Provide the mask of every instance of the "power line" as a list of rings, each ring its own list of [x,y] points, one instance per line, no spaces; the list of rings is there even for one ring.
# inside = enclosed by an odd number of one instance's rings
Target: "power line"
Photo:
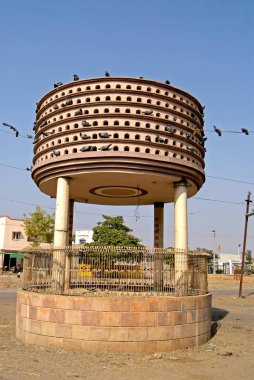
[[[246,184],[253,185],[254,185],[254,183],[252,182],[248,182],[246,181],[233,179],[221,177],[211,176],[207,175],[206,177],[216,179],[225,181],[229,181],[233,182]]]
[[[193,197],[192,199],[205,201],[209,201],[221,203],[231,204],[242,205],[245,203],[243,202],[236,202],[224,200],[213,199],[209,198]]]
[[[0,130],[1,133],[5,133],[13,135],[13,132],[6,131],[2,130]],[[18,137],[27,138],[28,139],[32,139],[26,135],[23,135],[19,134]]]
[[[25,171],[30,171],[30,170],[18,167],[13,166],[0,163],[0,166],[2,166],[15,169]]]

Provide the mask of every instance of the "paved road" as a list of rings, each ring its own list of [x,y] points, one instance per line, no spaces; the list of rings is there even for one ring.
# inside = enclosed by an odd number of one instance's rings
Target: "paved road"
[[[0,289],[0,304],[15,304],[16,302],[16,297],[17,289],[13,288],[6,288],[8,289],[3,288],[5,289]]]

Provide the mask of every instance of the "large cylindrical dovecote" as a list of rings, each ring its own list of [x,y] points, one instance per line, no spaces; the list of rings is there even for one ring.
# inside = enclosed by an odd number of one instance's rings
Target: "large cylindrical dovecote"
[[[136,204],[139,197],[139,204],[152,204],[156,202],[170,202],[174,200],[174,183],[184,178],[188,184],[188,197],[193,196],[205,181],[204,167],[203,108],[199,102],[191,95],[170,85],[150,80],[120,77],[103,77],[76,81],[61,85],[48,93],[38,102],[35,130],[35,139],[32,177],[41,190],[52,197],[56,197],[57,177],[68,177],[70,181],[70,198],[76,201],[100,204],[120,204],[127,205]]]

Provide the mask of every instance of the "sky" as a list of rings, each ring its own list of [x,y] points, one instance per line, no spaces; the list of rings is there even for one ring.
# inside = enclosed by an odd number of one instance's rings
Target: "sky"
[[[160,81],[170,80],[172,84],[194,95],[205,107],[205,129],[212,130],[214,124],[224,131],[240,131],[244,127],[254,132],[254,4],[253,0],[110,0],[45,0],[41,1],[27,0],[0,0],[0,39],[1,49],[0,72],[0,121],[12,124],[20,131],[21,137],[16,138],[6,127],[0,125],[0,215],[7,215],[13,218],[21,218],[35,209],[35,205],[39,205],[50,213],[54,212],[55,200],[41,193],[31,178],[31,173],[25,170],[32,163],[33,149],[32,141],[24,136],[33,133],[32,128],[35,117],[35,104],[42,96],[53,88],[53,83],[71,81],[74,72],[82,78],[101,77],[107,69],[113,76],[143,77]],[[247,192],[251,192],[254,200],[254,174],[253,170],[254,154],[254,134],[223,133],[221,137],[214,133],[207,131],[206,182],[196,196],[188,200],[189,248],[202,247],[235,253],[242,250]],[[75,204],[74,229],[86,229],[94,227],[103,215],[123,215],[126,224],[133,229],[133,234],[140,238],[145,245],[153,246],[153,206],[139,206],[140,219],[136,220],[134,213],[135,207],[105,206],[82,204]],[[166,204],[165,209],[165,247],[174,245],[173,204]],[[254,252],[254,218],[250,217],[247,248]]]

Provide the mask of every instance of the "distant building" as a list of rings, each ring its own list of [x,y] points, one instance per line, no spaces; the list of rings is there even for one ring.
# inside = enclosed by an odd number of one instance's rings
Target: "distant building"
[[[75,233],[75,244],[82,244],[89,243],[93,242],[93,230],[89,229],[90,230],[76,230]]]
[[[219,256],[217,263],[218,263],[217,268],[218,269],[222,269],[224,274],[234,274],[234,269],[240,268],[241,266],[242,257],[241,256],[237,254],[227,253],[220,253]]]
[[[25,232],[24,223],[22,219],[14,219],[7,216],[0,216],[0,274],[2,274],[3,270],[8,270],[15,266],[22,266],[23,261],[23,257],[22,250],[29,246],[31,244],[31,240],[27,236]],[[40,246],[45,248],[49,248],[49,244],[45,243]]]

